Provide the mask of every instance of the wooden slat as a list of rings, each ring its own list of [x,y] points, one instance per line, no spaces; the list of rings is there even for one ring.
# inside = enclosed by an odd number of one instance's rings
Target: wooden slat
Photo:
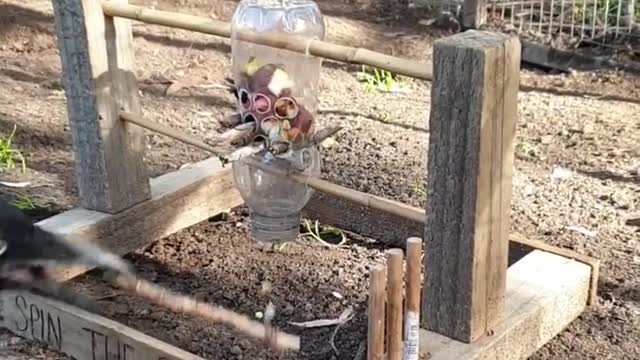
[[[41,221],[37,225],[51,231],[83,241],[95,242],[121,255],[131,252],[147,245],[156,240],[165,237],[243,203],[242,199],[233,184],[233,180],[230,166],[222,167],[218,158],[211,158],[176,171],[151,179],[151,199],[114,215],[77,208]],[[81,274],[88,270],[87,268],[63,269],[56,277],[61,280],[66,280]]]
[[[110,213],[116,213],[148,199],[151,194],[147,170],[144,160],[145,144],[143,128],[121,122],[117,114],[120,108],[133,112],[140,112],[140,106],[134,72],[134,63],[130,20],[104,17],[100,0],[61,0],[53,2],[57,37],[63,72],[63,82],[67,99],[67,107],[73,144],[77,183],[82,206],[89,209]],[[123,3],[127,0],[113,0]]]
[[[471,342],[481,336],[495,324],[503,305],[508,261],[508,232],[510,224],[511,183],[519,75],[520,44],[517,37],[472,30],[437,41],[434,46],[434,79],[432,89],[432,104],[429,122],[430,134],[426,213],[430,215],[427,220],[425,235],[426,260],[424,300],[422,324],[426,328],[462,341]]]
[[[375,209],[370,209],[324,194],[316,193],[304,210],[305,216],[329,225],[375,239],[389,246],[405,248],[407,238],[413,237],[424,232],[424,223],[407,219]],[[597,289],[600,260],[581,254],[569,249],[561,248],[539,241],[528,239],[520,233],[514,232],[509,237],[509,252],[510,262],[514,263],[521,258],[522,250],[528,252],[536,249],[566,257],[585,264],[592,268],[592,276],[589,305],[595,304]]]
[[[420,336],[420,354],[431,360],[516,360],[527,359],[537,350],[563,330],[585,310],[588,296],[591,268],[587,265],[551,253],[535,250],[508,269],[506,300],[503,315],[489,336],[484,337],[471,344],[448,338],[440,334],[422,329]]]
[[[80,360],[102,359],[137,360],[205,360],[200,357],[128,327],[122,324],[59,302],[21,291],[1,291],[0,296],[0,325],[18,336],[46,344],[52,349],[66,354]]]

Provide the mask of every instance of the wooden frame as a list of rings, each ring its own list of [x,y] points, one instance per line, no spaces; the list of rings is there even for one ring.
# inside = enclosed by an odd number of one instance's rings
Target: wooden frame
[[[508,235],[514,125],[516,116],[520,45],[516,38],[473,30],[438,41],[434,57],[428,203],[426,211],[403,205],[391,211],[383,201],[372,208],[368,198],[345,196],[339,192],[316,193],[305,209],[306,216],[378,239],[393,246],[404,246],[407,238],[424,236],[426,249],[422,306],[412,305],[421,312],[420,353],[434,359],[518,359],[527,357],[575,319],[595,297],[599,261],[579,254],[522,238],[516,234]],[[131,20],[105,15],[103,8],[130,18],[145,19],[138,7],[126,6],[126,0],[62,0],[53,2],[68,105],[82,206],[37,223],[42,227],[84,241],[97,242],[122,255],[243,203],[233,185],[230,166],[224,169],[215,157],[148,181],[145,173],[143,130],[118,114],[140,114],[133,68]],[[81,360],[94,358],[98,333],[112,356],[121,356],[136,347],[137,359],[201,359],[115,322],[26,292],[0,292],[0,324],[18,335],[42,341]],[[396,67],[408,66],[405,72],[431,78],[431,69],[418,69],[415,62],[393,58]],[[527,247],[531,252],[508,267],[508,259],[517,247]],[[89,269],[83,268],[58,273],[60,279],[70,279]],[[322,55],[324,43],[314,42],[310,48]],[[441,297],[435,293],[449,285],[452,278],[455,285]],[[354,57],[334,55],[339,61],[352,62]],[[198,31],[211,30],[201,21]],[[446,224],[460,224],[465,231],[458,228]]]

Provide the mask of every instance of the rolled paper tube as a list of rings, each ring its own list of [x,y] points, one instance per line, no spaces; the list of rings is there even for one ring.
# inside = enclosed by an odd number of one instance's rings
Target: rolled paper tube
[[[276,118],[271,116],[264,119],[260,122],[260,128],[265,134],[269,134],[269,132],[272,128],[277,127],[279,122]]]
[[[250,94],[247,90],[243,88],[239,88],[238,95],[238,99],[239,105],[243,111],[247,111],[251,110],[252,106],[252,100]]]
[[[261,114],[265,114],[269,112],[270,112],[272,103],[269,97],[263,94],[258,93],[253,95],[253,109],[256,113]]]
[[[283,119],[295,119],[299,112],[299,106],[293,98],[289,97],[281,97],[275,101],[274,106],[274,113],[278,118]]]
[[[251,123],[249,122],[257,123],[255,115],[254,115],[251,113],[245,113],[243,116],[243,123]]]

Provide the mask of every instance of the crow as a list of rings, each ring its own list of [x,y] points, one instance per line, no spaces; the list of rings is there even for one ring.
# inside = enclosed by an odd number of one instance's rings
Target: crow
[[[92,311],[96,310],[95,304],[87,297],[77,294],[65,287],[53,278],[51,274],[54,267],[65,266],[71,267],[78,266],[89,266],[103,269],[112,273],[132,274],[131,266],[117,255],[90,243],[71,241],[65,237],[46,230],[38,226],[24,213],[10,204],[4,199],[0,199],[0,290],[25,290],[42,296],[51,298]]]

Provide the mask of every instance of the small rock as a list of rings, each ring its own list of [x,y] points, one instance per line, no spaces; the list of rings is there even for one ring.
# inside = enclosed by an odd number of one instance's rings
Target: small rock
[[[237,355],[242,354],[243,350],[239,346],[235,345],[232,348],[231,346],[230,352],[235,355]]]
[[[327,149],[332,147],[336,145],[336,140],[330,137],[322,141],[321,145],[323,148],[327,148]]]
[[[553,139],[553,135],[543,135],[545,136],[541,136],[540,141],[543,144],[549,144],[551,143]]]
[[[162,320],[164,316],[164,313],[161,311],[155,311],[151,313],[150,313],[148,317],[148,318],[153,320],[158,321]]]

